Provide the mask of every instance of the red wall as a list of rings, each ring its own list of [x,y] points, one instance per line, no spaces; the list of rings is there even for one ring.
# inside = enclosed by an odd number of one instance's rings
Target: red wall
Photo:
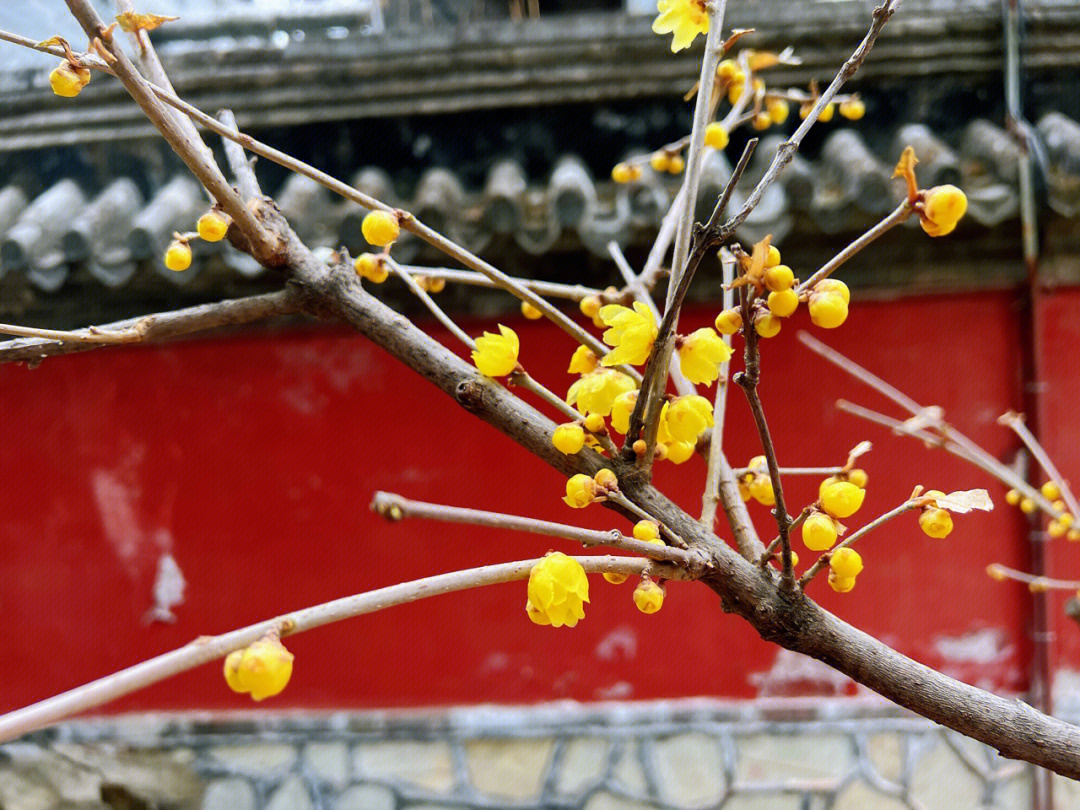
[[[561,501],[562,478],[363,339],[344,330],[313,330],[146,348],[114,349],[47,361],[38,370],[0,366],[0,606],[4,655],[0,710],[23,705],[207,634],[340,596],[419,576],[575,546],[534,536],[424,522],[385,523],[367,510],[371,492],[382,488],[412,497],[611,528],[614,515],[600,507],[571,512]],[[675,583],[660,614],[644,617],[630,603],[630,585],[611,586],[596,578],[586,620],[573,630],[538,629],[524,616],[525,585],[510,584],[417,603],[288,639],[297,659],[293,682],[276,706],[402,706],[480,701],[523,702],[553,699],[646,698],[700,694],[739,697],[829,686],[822,682],[792,686],[798,668],[739,620],[722,614],[716,597],[699,585]],[[912,515],[901,517],[861,544],[867,567],[853,593],[841,597],[818,580],[811,590],[831,610],[920,659],[984,686],[1019,691],[1027,681],[1029,595],[1020,587],[992,583],[982,572],[989,561],[1024,567],[1027,552],[1021,522],[1004,504],[992,513],[961,517],[947,542],[925,538]],[[994,421],[1003,410],[1019,407],[1018,328],[1007,293],[857,302],[845,327],[820,335],[924,403],[942,405],[953,423],[1003,458],[1016,444]],[[761,390],[784,465],[838,464],[857,441],[869,437],[876,449],[864,459],[870,482],[865,519],[901,503],[915,484],[944,489],[987,487],[1000,502],[1002,489],[973,467],[834,410],[838,396],[897,413],[879,396],[814,356],[794,339],[799,318],[766,346]],[[242,707],[250,703],[226,690],[216,665],[187,674],[115,704],[114,709]],[[1066,476],[1080,464],[1067,420],[1079,392],[1076,351],[1051,353],[1051,433]],[[544,324],[520,321],[523,363],[556,391],[566,388],[570,340]],[[189,584],[175,624],[144,623],[161,549],[170,548]],[[680,467],[662,466],[657,482],[690,510],[698,511],[705,464],[698,457]],[[726,443],[733,463],[744,463],[759,450],[744,401],[735,389]],[[1049,343],[1076,346],[1075,290],[1046,304]],[[789,504],[800,505],[815,497],[817,479],[788,481]],[[689,312],[685,327],[707,324],[713,310]],[[763,533],[772,536],[765,508],[750,505]],[[1080,656],[1076,628],[1062,628],[1070,652]]]

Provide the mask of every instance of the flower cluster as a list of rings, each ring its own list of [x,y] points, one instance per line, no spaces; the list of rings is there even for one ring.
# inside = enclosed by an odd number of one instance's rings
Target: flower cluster
[[[276,635],[268,635],[243,649],[232,652],[226,657],[224,665],[224,677],[229,687],[235,692],[250,694],[253,700],[258,701],[277,695],[283,690],[290,680],[293,668],[294,655],[287,650]]]
[[[526,611],[530,619],[536,624],[555,627],[574,627],[584,616],[583,604],[589,602],[588,579],[582,566],[574,559],[560,552],[551,552],[532,567],[528,581]]]
[[[833,590],[839,593],[846,593],[852,590],[856,583],[856,577],[864,569],[861,557],[855,550],[849,547],[841,547],[831,554],[829,561],[830,570],[828,577],[828,583]]]
[[[832,547],[844,530],[838,519],[850,517],[860,508],[865,497],[865,487],[868,482],[868,477],[864,470],[853,468],[825,479],[819,486],[819,500],[802,524],[802,537],[804,545],[812,551],[826,551]]]
[[[1045,499],[1050,501],[1054,512],[1054,516],[1047,525],[1047,535],[1053,539],[1064,537],[1073,542],[1080,542],[1080,529],[1074,526],[1075,516],[1069,512],[1066,502],[1062,498],[1061,485],[1050,479],[1041,486],[1040,492]],[[1031,514],[1038,508],[1035,500],[1015,489],[1011,489],[1006,493],[1005,500],[1010,505],[1016,506],[1026,514]]]
[[[219,242],[225,237],[231,224],[231,218],[216,207],[199,217],[196,223],[196,231],[191,233],[174,233],[173,239],[167,247],[164,256],[164,263],[167,269],[177,272],[187,270],[192,262],[192,250],[189,242],[195,239],[201,239],[208,242]]]
[[[583,508],[594,502],[606,500],[608,496],[619,491],[617,477],[610,469],[604,468],[591,477],[586,474],[581,473],[571,476],[566,483],[566,494],[563,499],[565,503],[572,508]]]

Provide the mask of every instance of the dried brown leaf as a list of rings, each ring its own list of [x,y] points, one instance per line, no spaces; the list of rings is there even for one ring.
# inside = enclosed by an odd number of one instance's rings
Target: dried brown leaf
[[[140,14],[132,11],[123,13],[116,16],[116,20],[124,31],[130,33],[140,30],[150,31],[155,29],[167,22],[178,20],[178,17],[152,14]]]

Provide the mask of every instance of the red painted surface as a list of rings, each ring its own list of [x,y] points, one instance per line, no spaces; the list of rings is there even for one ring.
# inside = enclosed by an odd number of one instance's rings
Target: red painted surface
[[[371,492],[382,488],[412,497],[611,528],[614,517],[600,506],[572,512],[561,502],[561,476],[449,402],[441,393],[361,338],[344,331],[311,331],[116,350],[48,361],[38,370],[0,366],[0,612],[4,617],[1,710],[25,704],[208,634],[343,595],[450,569],[525,557],[574,545],[531,536],[423,522],[385,523],[367,510]],[[573,631],[534,627],[524,616],[525,586],[512,584],[430,600],[290,638],[297,660],[293,682],[276,706],[345,707],[706,695],[753,697],[779,652],[737,619],[722,614],[716,597],[701,586],[673,583],[663,612],[646,618],[630,603],[630,584],[615,588],[596,578],[586,619]],[[836,613],[929,664],[1001,690],[1021,690],[1026,683],[1028,598],[1023,588],[993,584],[982,571],[992,560],[1023,567],[1026,550],[1014,510],[960,517],[949,541],[929,540],[906,515],[864,541],[865,570],[854,593],[839,596],[817,581],[812,593]],[[946,407],[950,420],[991,451],[1004,457],[1015,444],[994,418],[1018,402],[1016,323],[1006,293],[858,303],[844,328],[820,335],[921,401]],[[794,338],[800,317],[766,346],[762,392],[783,464],[835,464],[863,437],[876,443],[865,463],[871,482],[861,517],[869,518],[904,500],[916,483],[939,488],[988,487],[996,500],[1004,493],[978,470],[834,410],[838,396],[901,415],[877,395],[802,348]],[[227,691],[216,666],[189,673],[113,705],[118,709],[243,707],[251,704]],[[525,366],[555,389],[565,390],[571,342],[552,327],[517,321]],[[189,584],[175,625],[146,624],[158,555],[170,548]],[[697,457],[681,467],[662,466],[658,483],[696,514],[705,467]],[[731,395],[727,443],[733,463],[744,463],[759,450],[745,404],[737,389]],[[1077,381],[1075,352],[1049,373],[1068,377],[1050,411],[1070,416]],[[1055,298],[1051,339],[1077,344],[1070,306]],[[1062,424],[1054,427],[1066,470],[1080,466],[1076,442]],[[788,481],[789,503],[800,505],[815,497],[817,480]],[[947,639],[991,638],[989,658]],[[713,311],[688,313],[687,327],[705,324]],[[766,509],[751,505],[762,532],[770,534]],[[773,691],[786,689],[786,671],[769,681]],[[1078,653],[1077,632],[1069,630],[1069,649]]]

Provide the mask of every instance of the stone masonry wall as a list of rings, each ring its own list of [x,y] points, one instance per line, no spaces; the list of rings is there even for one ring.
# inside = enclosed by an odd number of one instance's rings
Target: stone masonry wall
[[[0,747],[0,809],[5,810],[138,810],[486,810],[497,808],[576,810],[675,810],[722,807],[726,810],[1019,810],[1030,806],[1031,772],[1027,766],[1001,759],[989,749],[875,700],[851,699],[745,702],[686,701],[639,704],[553,704],[529,708],[473,707],[419,713],[253,714],[228,716],[146,715],[76,721]],[[1061,780],[1055,790],[1058,809],[1080,807],[1080,784]]]

